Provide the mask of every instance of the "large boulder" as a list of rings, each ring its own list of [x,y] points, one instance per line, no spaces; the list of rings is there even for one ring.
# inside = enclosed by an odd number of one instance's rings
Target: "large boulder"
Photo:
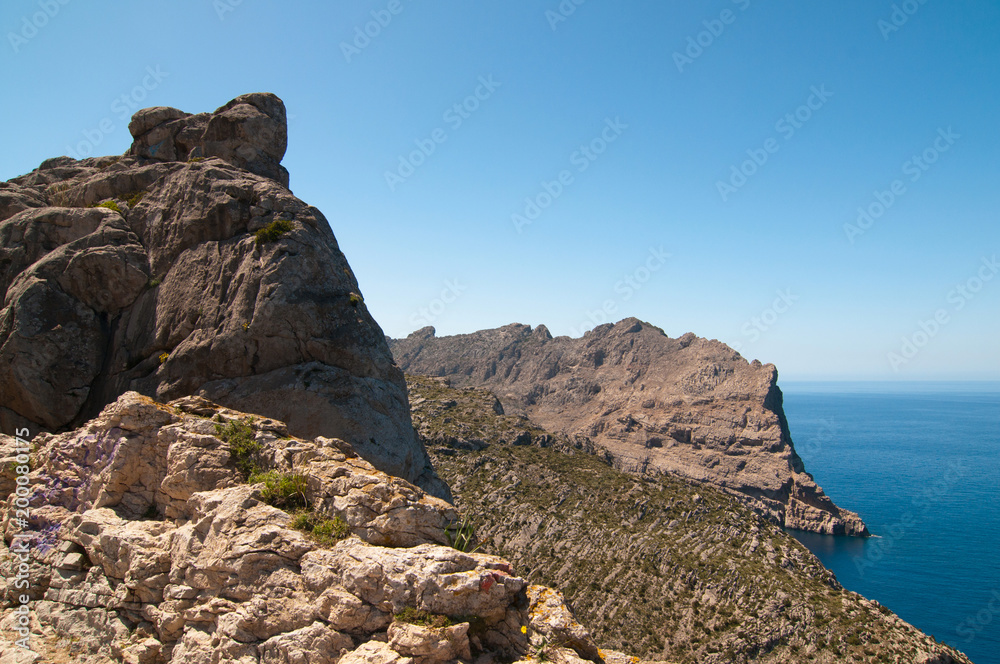
[[[449,490],[435,475],[411,424],[405,382],[388,349],[384,335],[367,310],[356,279],[322,212],[291,195],[281,161],[287,142],[284,104],[271,93],[240,96],[211,114],[190,115],[164,106],[138,111],[129,127],[136,140],[124,157],[48,160],[34,171],[0,186],[0,423],[6,431],[25,426],[54,432],[82,423],[129,389],[166,401],[197,393],[227,406],[284,420],[294,436],[343,438],[375,466],[446,498]]]

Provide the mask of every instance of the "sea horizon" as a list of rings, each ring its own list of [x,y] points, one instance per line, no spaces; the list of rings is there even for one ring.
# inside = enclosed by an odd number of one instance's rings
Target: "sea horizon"
[[[906,621],[967,654],[977,664],[1000,664],[1000,564],[994,552],[1000,541],[1000,515],[993,500],[1000,464],[1000,381],[788,381],[782,385],[785,411],[795,446],[808,471],[839,507],[859,513],[875,537],[856,538],[787,531],[817,556],[845,587],[886,606]]]

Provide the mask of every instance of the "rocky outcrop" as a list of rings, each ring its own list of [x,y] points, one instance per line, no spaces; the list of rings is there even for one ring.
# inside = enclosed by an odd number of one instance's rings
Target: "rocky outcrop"
[[[868,535],[867,527],[855,513],[838,508],[806,472],[791,442],[774,365],[752,364],[720,342],[688,334],[672,340],[659,329],[633,318],[598,327],[579,339],[552,337],[544,326],[515,325],[463,335],[437,338],[432,328],[425,328],[404,339],[389,341],[397,363],[408,373],[449,378],[456,386],[483,386],[493,391],[508,412],[524,414],[549,431],[588,440],[607,452],[619,468],[636,473],[670,473],[735,491],[755,508],[786,527],[831,534]]]
[[[448,388],[445,379],[408,376],[414,422],[443,477],[451,484],[458,508],[480,536],[484,551],[509,559],[529,583],[559,588],[575,615],[602,647],[599,654],[607,664],[629,664],[608,647],[651,658],[702,664],[871,664],[875,662],[969,662],[962,654],[914,628],[884,607],[842,587],[809,551],[770,520],[755,513],[728,491],[668,474],[633,475],[613,468],[604,457],[575,447],[566,436],[544,431],[522,416],[498,414],[496,398],[484,388]],[[549,640],[575,643],[575,619],[555,608]],[[527,591],[539,611],[549,603],[561,605],[560,594],[531,585]]]
[[[78,430],[35,438],[27,484],[28,524],[16,518],[17,494],[4,494],[0,636],[17,634],[19,594],[29,593],[31,655],[4,640],[0,645],[5,661],[224,664],[315,662],[370,662],[426,664],[476,658],[477,662],[512,661],[527,655],[540,638],[569,651],[573,661],[598,660],[596,646],[553,590],[529,588],[504,559],[481,553],[466,553],[447,545],[458,520],[453,506],[362,461],[345,441],[320,437],[312,440],[288,437],[282,422],[236,412],[193,397],[164,405],[130,391]],[[280,510],[266,476],[245,484],[239,462],[249,440],[260,449],[254,462],[273,477],[304,477],[298,513]],[[301,524],[324,519],[342,524],[322,539]],[[240,422],[253,434],[239,445],[228,433]],[[7,457],[16,441],[3,435],[0,446]],[[16,586],[22,560],[29,585]],[[423,626],[413,616],[447,623]]]
[[[287,143],[284,104],[271,93],[240,96],[213,113],[192,115],[164,106],[138,111],[129,126],[135,141],[125,156],[75,160],[65,157],[47,160],[35,171],[0,185],[0,421],[7,432],[18,426],[57,432],[82,423],[130,389],[165,401],[196,393],[231,407],[281,419],[294,435],[344,438],[379,469],[415,482],[444,498],[448,489],[435,476],[411,425],[403,375],[394,364],[382,332],[366,308],[355,277],[322,212],[291,195],[281,160]]]

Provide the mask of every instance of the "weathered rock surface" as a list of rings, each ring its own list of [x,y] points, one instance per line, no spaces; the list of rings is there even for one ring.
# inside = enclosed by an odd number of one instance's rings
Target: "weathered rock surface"
[[[545,432],[524,417],[497,414],[496,398],[484,388],[449,388],[443,379],[409,376],[414,421],[443,477],[452,485],[457,506],[479,534],[484,551],[508,558],[532,585],[528,587],[532,615],[548,612],[547,629],[533,634],[531,645],[577,642],[577,617],[602,648],[599,654],[606,664],[631,664],[631,660],[609,647],[649,658],[697,664],[844,664],[969,662],[962,654],[919,631],[880,605],[844,589],[805,547],[729,492],[671,475],[633,475],[616,469],[603,457],[579,448],[567,436]],[[564,612],[571,605],[576,618]]]
[[[4,494],[2,570],[3,640],[14,632],[18,593],[31,594],[31,641],[39,661],[213,664],[379,662],[513,661],[528,653],[532,634],[568,635],[563,644],[575,657],[596,660],[596,645],[553,591],[528,587],[504,559],[481,553],[465,553],[446,545],[457,516],[453,506],[362,461],[345,441],[322,438],[307,440],[286,437],[284,423],[232,411],[194,397],[164,405],[129,391],[78,430],[35,438],[29,484],[29,528],[15,519],[16,494]],[[240,450],[225,436],[228,421],[248,422],[261,449],[257,462],[264,469],[308,478],[304,496],[311,514],[344,520],[347,530],[343,539],[322,543],[297,528],[292,514],[267,504],[265,484],[244,484],[237,462]],[[439,630],[401,623],[393,617],[406,609],[451,617],[455,624]],[[28,560],[28,589],[15,588],[20,556]],[[0,651],[13,662],[29,655],[0,640]],[[4,456],[9,456],[14,440],[0,438]],[[27,555],[20,552],[20,541],[27,541]],[[544,595],[543,610],[535,597]]]
[[[774,365],[751,364],[723,343],[687,335],[672,340],[659,329],[633,318],[598,327],[579,339],[551,336],[546,328],[515,325],[463,335],[437,338],[432,328],[425,328],[404,339],[389,341],[398,365],[407,373],[448,378],[457,386],[481,386],[493,391],[507,412],[524,414],[547,430],[590,441],[613,457],[616,466],[631,473],[670,473],[738,492],[752,506],[786,527],[831,534],[868,535],[867,527],[855,513],[837,507],[805,471],[791,441]]]
[[[365,307],[357,282],[322,212],[295,198],[287,188],[287,173],[280,164],[287,142],[284,105],[274,94],[241,95],[213,113],[191,115],[163,106],[137,112],[129,127],[136,141],[124,157],[49,159],[33,172],[0,185],[0,421],[7,432],[20,425],[54,432],[79,425],[129,389],[166,401],[196,393],[226,405],[286,421],[293,435],[342,437],[376,466],[447,498],[447,488],[435,477],[410,422],[403,375],[394,364],[382,332]],[[268,241],[257,241],[254,234],[277,220],[289,223],[291,230]]]

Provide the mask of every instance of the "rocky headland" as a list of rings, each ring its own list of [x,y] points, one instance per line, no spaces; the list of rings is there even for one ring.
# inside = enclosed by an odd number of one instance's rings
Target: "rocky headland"
[[[589,441],[610,456],[618,468],[635,473],[670,473],[734,491],[755,508],[786,527],[830,534],[869,535],[859,515],[837,507],[808,474],[794,448],[784,414],[775,365],[750,363],[725,344],[687,334],[674,340],[658,328],[633,318],[599,326],[578,339],[552,336],[544,326],[513,325],[461,335],[437,337],[433,328],[424,328],[403,339],[389,341],[396,361],[406,373],[447,378],[456,386],[486,387],[497,396],[506,412],[523,414],[549,431]]]

